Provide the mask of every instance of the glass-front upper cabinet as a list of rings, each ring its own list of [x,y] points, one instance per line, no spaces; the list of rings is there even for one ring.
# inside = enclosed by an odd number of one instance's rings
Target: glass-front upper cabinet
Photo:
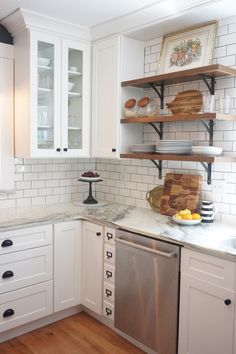
[[[88,45],[79,43],[71,40],[63,39],[62,44],[62,127],[62,138],[63,156],[89,156],[90,151],[90,70],[90,49]]]
[[[33,32],[31,36],[32,51],[31,56],[32,60],[31,65],[32,70],[31,81],[31,91],[32,95],[31,116],[32,127],[31,132],[31,155],[39,157],[55,157],[60,156],[61,148],[60,126],[61,124],[61,107],[60,109],[61,92],[60,88],[61,82],[61,63],[60,59],[61,55],[61,41],[59,37],[41,33]]]

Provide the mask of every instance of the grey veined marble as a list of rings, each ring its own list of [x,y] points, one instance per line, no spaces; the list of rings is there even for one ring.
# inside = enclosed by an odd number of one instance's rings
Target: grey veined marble
[[[146,236],[165,240],[171,242],[178,243],[182,245],[203,250],[212,254],[216,253],[220,256],[236,259],[236,249],[224,246],[223,241],[228,238],[232,237],[236,237],[236,229],[227,225],[216,223],[209,225],[205,224],[201,224],[194,226],[180,226],[174,223],[171,218],[157,213],[149,209],[138,208],[114,203],[109,203],[105,206],[101,207],[87,207],[74,205],[73,203],[60,204],[7,209],[0,210],[0,231],[3,230],[22,227],[29,225],[35,225],[45,223],[54,223],[58,222],[83,219],[95,222],[112,224],[113,226],[123,228]]]

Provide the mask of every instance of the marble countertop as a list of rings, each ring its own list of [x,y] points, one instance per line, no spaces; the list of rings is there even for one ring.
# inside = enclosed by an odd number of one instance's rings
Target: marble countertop
[[[58,204],[43,206],[37,206],[7,209],[1,209],[0,214],[0,231],[45,223],[51,223],[83,219],[99,223],[105,223],[144,235],[180,244],[192,248],[199,249],[208,253],[236,260],[236,249],[224,247],[222,243],[225,239],[232,237],[236,237],[236,229],[227,225],[216,223],[210,225],[201,223],[194,226],[181,226],[176,224],[168,217],[157,213],[152,210],[113,203],[109,203],[105,206],[101,207],[87,207],[74,205],[73,203]]]

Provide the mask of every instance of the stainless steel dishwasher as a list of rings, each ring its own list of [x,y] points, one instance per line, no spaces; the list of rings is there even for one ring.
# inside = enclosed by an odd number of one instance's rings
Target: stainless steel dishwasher
[[[180,247],[172,244],[122,230],[117,230],[116,245],[115,288],[115,327],[135,339],[144,344],[159,354],[177,354],[178,319],[179,277],[179,259]]]

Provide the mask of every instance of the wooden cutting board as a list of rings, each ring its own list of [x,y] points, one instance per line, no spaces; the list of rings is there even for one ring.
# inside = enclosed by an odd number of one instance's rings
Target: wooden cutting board
[[[169,108],[172,113],[173,114],[187,114],[196,113],[200,111],[202,106],[202,93],[196,90],[187,90],[189,91],[184,91],[180,93],[178,93],[174,100],[171,103],[167,104],[168,110]]]
[[[192,212],[196,211],[198,207],[201,187],[202,183],[202,176],[191,175],[183,174],[179,174],[167,173],[165,178],[164,189],[162,194],[160,212],[162,214],[172,216],[179,211],[184,209],[188,209]]]

